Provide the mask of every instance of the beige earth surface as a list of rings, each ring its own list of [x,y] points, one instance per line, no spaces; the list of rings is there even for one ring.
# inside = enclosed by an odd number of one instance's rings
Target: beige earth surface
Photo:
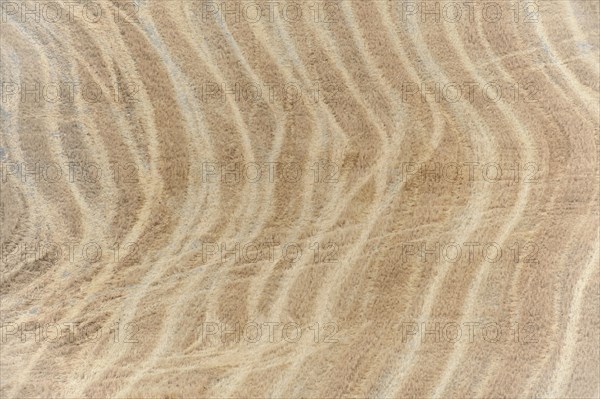
[[[1,308],[0,397],[5,398],[598,398],[600,394],[599,181],[599,2],[583,0],[453,2],[439,1],[165,1],[1,1]]]

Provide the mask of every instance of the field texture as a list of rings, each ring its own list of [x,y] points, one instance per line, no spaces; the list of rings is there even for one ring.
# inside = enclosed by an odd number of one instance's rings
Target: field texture
[[[600,96],[600,2],[587,0],[491,1],[312,0],[238,1],[153,0],[39,1],[1,0],[0,5],[1,131],[0,398],[598,398],[600,394],[599,154]]]

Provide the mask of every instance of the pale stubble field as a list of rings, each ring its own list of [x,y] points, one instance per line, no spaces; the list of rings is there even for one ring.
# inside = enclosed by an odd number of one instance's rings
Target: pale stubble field
[[[0,397],[13,398],[598,398],[600,378],[599,175],[599,2],[583,0],[495,1],[474,2],[377,0],[291,1],[94,0],[88,1],[0,1],[1,133]]]

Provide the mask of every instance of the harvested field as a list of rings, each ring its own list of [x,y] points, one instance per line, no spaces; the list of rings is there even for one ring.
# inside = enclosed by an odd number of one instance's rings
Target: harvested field
[[[0,398],[598,398],[600,394],[599,141],[600,111],[600,2],[584,0],[492,1],[472,2],[379,0],[295,1],[96,0],[88,1],[0,1],[1,135]]]

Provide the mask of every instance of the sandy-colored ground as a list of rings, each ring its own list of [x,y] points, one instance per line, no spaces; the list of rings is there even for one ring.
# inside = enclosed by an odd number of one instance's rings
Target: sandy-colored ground
[[[583,0],[542,0],[535,2],[280,1],[208,2],[180,0],[67,2],[1,0],[1,237],[2,244],[0,394],[1,398],[331,398],[598,398],[600,394],[599,181],[599,2]]]

